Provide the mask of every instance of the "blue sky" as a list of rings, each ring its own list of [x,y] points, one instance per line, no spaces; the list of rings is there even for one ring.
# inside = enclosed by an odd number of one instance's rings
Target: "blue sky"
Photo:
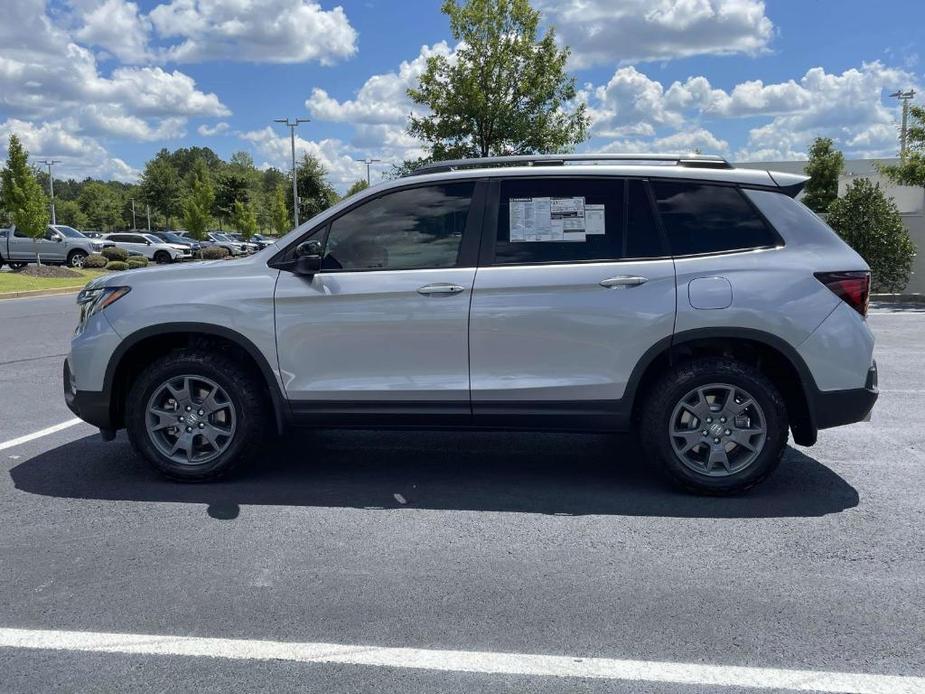
[[[353,159],[369,155],[391,163],[420,153],[420,145],[404,133],[404,120],[412,106],[404,94],[432,52],[453,56],[454,45],[437,0],[345,0],[339,4],[309,0],[4,0],[0,9],[0,138],[15,130],[34,154],[63,160],[56,174],[135,180],[145,160],[162,147],[208,145],[225,157],[238,150],[250,151],[258,165],[288,167],[288,136],[271,121],[278,117],[310,117],[313,121],[299,130],[298,148],[321,157],[341,191],[366,170]],[[875,3],[847,0],[533,0],[573,52],[572,68],[592,117],[592,137],[582,150],[712,152],[738,160],[799,159],[814,135],[829,135],[852,157],[882,157],[895,155],[898,109],[889,92],[924,85],[925,47],[908,27],[925,27],[925,3],[908,0]]]

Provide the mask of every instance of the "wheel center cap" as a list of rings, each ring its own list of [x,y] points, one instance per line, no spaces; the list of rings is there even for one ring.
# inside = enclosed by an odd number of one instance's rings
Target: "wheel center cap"
[[[189,412],[186,417],[188,422],[191,424],[197,424],[199,421],[199,417],[196,412]]]
[[[717,437],[721,435],[724,431],[723,426],[718,423],[713,423],[709,428],[709,430],[713,436]]]

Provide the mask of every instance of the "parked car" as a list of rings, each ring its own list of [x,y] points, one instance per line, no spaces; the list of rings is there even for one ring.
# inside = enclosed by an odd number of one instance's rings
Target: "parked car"
[[[82,267],[84,260],[89,254],[100,252],[104,247],[114,245],[110,242],[88,238],[76,229],[66,225],[48,225],[43,237],[36,240],[15,228],[0,230],[0,268],[5,262],[12,267],[21,267],[26,264],[35,263],[37,254],[43,264],[62,264],[77,268]]]
[[[633,432],[651,464],[686,489],[715,495],[745,490],[767,478],[777,466],[791,432],[798,445],[814,445],[818,430],[864,420],[878,396],[873,336],[865,320],[871,276],[866,262],[795,198],[807,179],[800,175],[735,168],[717,157],[613,154],[507,157],[437,163],[352,196],[309,220],[273,246],[238,262],[169,268],[93,280],[77,299],[82,312],[63,371],[68,407],[111,439],[124,426],[134,449],[170,478],[210,480],[263,453],[263,435],[293,426],[392,426]]]
[[[152,232],[151,234],[162,241],[180,249],[187,248],[191,251],[192,255],[196,254],[201,250],[202,246],[200,242],[190,237],[182,236],[174,232],[168,231],[162,232]]]
[[[247,253],[247,246],[232,239],[223,233],[217,232],[209,232],[207,236],[212,245],[226,248],[232,256],[241,255]]]
[[[150,234],[118,232],[106,235],[105,239],[112,242],[118,247],[125,249],[131,254],[139,254],[159,264],[164,264],[180,260],[189,259],[193,256],[189,247],[167,243],[155,236]]]
[[[276,240],[261,234],[255,234],[251,237],[250,241],[256,245],[258,250],[262,250],[276,241]]]
[[[263,246],[259,245],[252,237],[248,240],[246,240],[241,233],[227,232],[223,235],[235,242],[241,244],[246,253],[252,253],[262,249]]]

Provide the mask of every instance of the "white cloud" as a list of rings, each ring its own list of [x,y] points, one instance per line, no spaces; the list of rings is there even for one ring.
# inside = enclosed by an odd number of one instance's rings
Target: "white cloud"
[[[231,126],[226,122],[220,122],[212,126],[206,124],[200,125],[197,129],[198,134],[205,137],[210,137],[227,133]]]
[[[179,62],[198,62],[217,59],[253,62],[293,63],[317,61],[326,66],[356,53],[357,34],[340,6],[325,11],[318,3],[309,0],[172,0],[154,8],[148,16],[160,38],[181,40],[163,50],[163,59]]]
[[[679,132],[663,137],[645,140],[639,139],[626,139],[614,140],[600,149],[605,152],[632,153],[652,153],[687,154],[698,150],[706,154],[726,154],[729,149],[729,143],[724,140],[717,138],[714,134],[703,128],[697,128],[692,130]]]
[[[909,72],[874,62],[836,74],[827,72],[821,67],[811,68],[801,78],[768,84],[756,79],[741,83],[727,91],[713,87],[705,77],[697,76],[665,86],[632,67],[619,68],[605,86],[588,85],[581,91],[589,103],[593,137],[598,141],[614,138],[606,147],[624,151],[655,148],[660,151],[671,146],[682,152],[696,147],[706,152],[725,153],[729,146],[725,140],[713,136],[702,124],[707,121],[714,130],[717,123],[731,119],[765,118],[770,120],[749,130],[748,145],[735,152],[738,159],[790,159],[803,157],[810,142],[817,136],[829,136],[850,156],[882,156],[896,154],[896,106],[883,103],[884,91],[898,84],[915,84],[915,77]]]
[[[328,178],[338,191],[343,192],[352,183],[360,178],[365,178],[366,172],[365,165],[354,160],[358,157],[349,146],[337,139],[323,139],[319,141],[306,140],[297,136],[295,141],[297,162],[306,153],[316,157],[328,172]],[[239,133],[240,138],[252,144],[258,154],[265,159],[265,163],[287,172],[291,167],[291,147],[288,133],[279,132],[268,126],[263,129]]]
[[[648,60],[667,60],[705,54],[719,55],[740,54],[754,55],[766,51],[774,33],[773,22],[765,15],[765,4],[760,0],[542,0],[540,6],[550,23],[556,27],[564,43],[572,48],[575,67],[584,67],[595,64],[620,63]]]
[[[148,47],[148,36],[151,26],[149,21],[141,15],[137,4],[126,0],[70,0],[79,18],[79,28],[73,35],[84,44],[100,47],[124,63],[137,63],[144,62],[150,58]]]
[[[71,177],[79,179],[92,177],[130,182],[136,181],[141,173],[121,159],[110,155],[105,148],[94,139],[74,134],[76,124],[68,120],[45,122],[39,125],[16,119],[8,119],[0,124],[0,155],[4,160],[7,155],[6,149],[10,134],[15,132],[32,157],[53,157],[62,161],[55,170],[56,177]]]

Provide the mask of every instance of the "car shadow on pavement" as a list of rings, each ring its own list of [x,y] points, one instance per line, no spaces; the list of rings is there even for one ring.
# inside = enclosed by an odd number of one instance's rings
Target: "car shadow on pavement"
[[[259,462],[225,481],[203,484],[181,484],[164,479],[133,453],[122,432],[114,442],[104,443],[96,436],[87,437],[43,453],[14,467],[10,472],[17,490],[58,498],[205,504],[214,518],[234,519],[243,505],[492,511],[569,515],[617,515],[710,518],[751,518],[817,516],[840,512],[859,504],[858,492],[836,473],[798,450],[789,447],[778,471],[770,480],[745,495],[728,498],[699,497],[674,490],[648,468],[636,443],[628,436],[535,433],[396,431],[301,431],[269,444]]]

